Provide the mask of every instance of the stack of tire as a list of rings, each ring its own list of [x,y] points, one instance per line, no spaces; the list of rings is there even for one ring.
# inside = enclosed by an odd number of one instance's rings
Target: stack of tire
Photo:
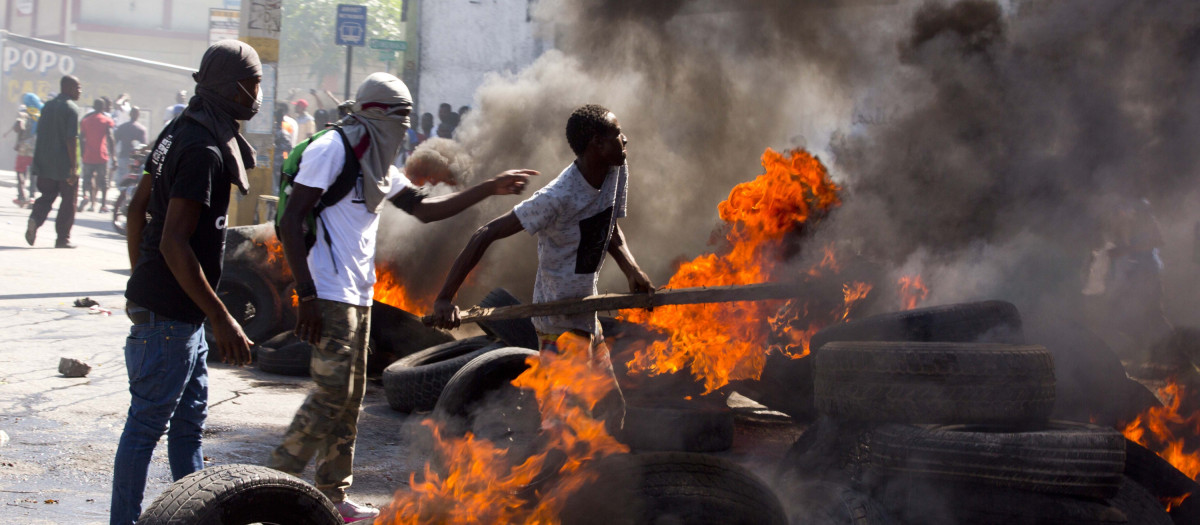
[[[1041,346],[1024,344],[1019,313],[1009,302],[989,301],[884,314],[831,327],[813,337],[811,394],[802,390],[795,398],[812,403],[793,402],[794,410],[815,412],[818,420],[790,450],[779,475],[793,523],[910,523],[914,524],[1103,523],[1171,524],[1157,499],[1136,483],[1124,478],[1126,441],[1117,431],[1088,424],[1049,420],[1055,401],[1054,363],[1049,352]]]

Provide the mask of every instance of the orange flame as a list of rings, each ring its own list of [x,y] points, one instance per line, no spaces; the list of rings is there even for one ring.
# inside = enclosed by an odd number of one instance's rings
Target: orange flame
[[[1174,508],[1180,505],[1191,496],[1191,493],[1187,493],[1177,497],[1172,497],[1160,498],[1160,501],[1164,504],[1165,509],[1168,513]]]
[[[410,477],[410,488],[401,490],[375,523],[389,525],[436,523],[489,524],[558,524],[558,516],[567,497],[593,478],[583,467],[591,461],[607,455],[628,452],[628,448],[609,435],[603,423],[592,416],[592,410],[614,387],[612,376],[597,365],[603,365],[608,354],[602,352],[599,359],[593,359],[589,341],[568,333],[557,339],[559,353],[544,352],[527,360],[529,367],[512,385],[534,392],[542,417],[543,449],[518,465],[511,466],[504,450],[469,433],[464,438],[450,438],[442,435],[436,424],[426,421],[425,425],[433,430],[437,455],[446,461],[442,475],[426,464],[423,481],[417,481],[415,474]],[[555,472],[555,480],[538,491],[536,501],[530,502],[523,495],[545,469],[556,467],[549,459],[551,449],[565,456]]]
[[[819,160],[801,149],[780,154],[768,148],[761,157],[764,172],[754,180],[734,187],[727,199],[718,205],[719,216],[726,224],[724,243],[726,248],[719,253],[703,255],[681,264],[665,288],[758,284],[789,276],[779,275],[785,255],[785,239],[811,219],[821,217],[840,204],[839,189]],[[836,319],[798,323],[795,316],[806,317],[810,306],[797,301],[759,301],[660,307],[652,311],[622,311],[621,318],[644,325],[666,336],[666,340],[635,344],[635,355],[628,365],[632,373],[666,374],[688,368],[710,393],[734,380],[759,378],[773,336],[784,339],[779,344],[787,353],[807,353],[808,340],[820,327]],[[814,278],[826,270],[836,273],[839,269],[832,246],[826,248],[822,262],[807,273]],[[847,295],[847,299],[862,299],[857,293]]]
[[[929,296],[929,290],[919,275],[903,276],[899,279],[898,284],[900,288],[899,292],[902,310],[910,310],[914,309]]]
[[[426,311],[432,304],[432,297],[413,297],[404,284],[397,276],[396,272],[390,268],[377,262],[376,267],[376,280],[373,294],[374,300],[411,313]]]
[[[260,253],[265,254],[264,264],[268,265],[274,270],[278,270],[281,278],[285,280],[292,280],[292,275],[291,270],[286,260],[281,242],[273,236],[265,241],[253,241],[254,245],[262,249]]]
[[[1187,388],[1172,378],[1158,391],[1165,404],[1161,407],[1152,407],[1125,426],[1123,432],[1126,438],[1154,452],[1190,478],[1194,480],[1200,476],[1200,451],[1185,449],[1185,436],[1193,436],[1200,435],[1200,411],[1185,417],[1180,412],[1182,404],[1187,395]],[[1173,504],[1179,505],[1184,500],[1180,499]]]

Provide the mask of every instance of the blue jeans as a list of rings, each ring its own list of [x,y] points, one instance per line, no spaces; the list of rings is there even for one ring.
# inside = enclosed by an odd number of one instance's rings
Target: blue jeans
[[[132,399],[124,429],[115,456],[110,524],[131,525],[139,518],[149,465],[156,442],[166,433],[168,437],[168,457],[173,479],[177,480],[203,468],[201,436],[207,412],[208,379],[206,361],[208,351],[201,325],[181,322],[154,315],[151,322],[132,326],[125,348],[125,357]]]

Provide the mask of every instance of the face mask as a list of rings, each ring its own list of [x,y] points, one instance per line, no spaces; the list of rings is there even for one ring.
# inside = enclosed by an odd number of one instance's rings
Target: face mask
[[[256,90],[256,95],[252,95],[244,88],[240,82],[236,83],[242,92],[248,96],[252,96],[255,100],[250,107],[250,117],[256,115],[261,107],[263,98],[261,87]],[[250,120],[248,118],[241,120]]]

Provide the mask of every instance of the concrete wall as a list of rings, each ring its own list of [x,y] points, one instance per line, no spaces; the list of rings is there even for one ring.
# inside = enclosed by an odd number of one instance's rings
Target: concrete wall
[[[456,109],[462,105],[474,105],[474,92],[481,85],[486,74],[494,72],[515,72],[529,65],[549,46],[535,36],[534,25],[528,18],[530,0],[422,0],[420,19],[419,88],[416,95],[419,112],[436,113],[438,104],[446,102]]]

